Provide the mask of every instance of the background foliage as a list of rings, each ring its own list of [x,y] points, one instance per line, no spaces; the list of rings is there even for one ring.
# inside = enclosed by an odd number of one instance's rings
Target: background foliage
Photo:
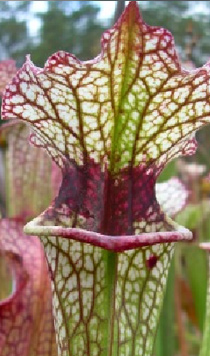
[[[102,16],[99,19],[100,8],[98,2],[92,1],[45,1],[43,6],[38,10],[34,5],[35,1],[0,1],[0,60],[10,57],[15,58],[20,66],[23,63],[26,53],[31,53],[34,62],[38,65],[42,66],[50,54],[60,49],[70,51],[83,60],[89,59],[96,55],[99,51],[100,45],[100,36],[105,28],[108,28],[113,22],[113,14],[110,12],[110,18],[101,20]],[[180,56],[184,59],[186,55],[186,44],[192,41],[193,48],[192,59],[197,66],[201,65],[209,58],[210,48],[209,36],[210,32],[210,24],[209,20],[210,12],[210,2],[200,1],[195,2],[191,1],[139,1],[144,20],[151,25],[161,26],[168,29],[173,33]]]

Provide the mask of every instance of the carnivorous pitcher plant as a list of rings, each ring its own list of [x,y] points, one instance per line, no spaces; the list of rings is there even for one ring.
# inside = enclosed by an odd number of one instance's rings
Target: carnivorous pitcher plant
[[[19,119],[30,125],[33,131],[29,140],[40,149],[45,149],[62,171],[62,182],[57,196],[44,212],[25,226],[25,233],[40,236],[45,248],[51,273],[54,302],[54,315],[59,355],[66,356],[151,356],[168,272],[176,241],[191,240],[192,234],[186,229],[178,225],[164,213],[156,197],[156,180],[166,164],[177,156],[193,154],[196,149],[195,131],[210,121],[210,62],[191,72],[181,68],[172,35],[163,28],[149,26],[142,20],[136,1],[131,1],[115,25],[102,35],[102,52],[92,60],[82,62],[71,54],[61,51],[54,54],[48,59],[43,69],[36,67],[29,58],[7,87],[3,97],[2,114],[4,119]]]

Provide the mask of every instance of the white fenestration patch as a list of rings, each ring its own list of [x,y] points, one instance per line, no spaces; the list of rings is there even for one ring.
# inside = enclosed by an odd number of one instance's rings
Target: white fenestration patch
[[[11,98],[10,102],[11,100],[11,103],[16,104],[20,104],[24,103],[24,99],[23,96],[19,95],[15,95]],[[6,98],[6,102],[7,104],[7,100]]]

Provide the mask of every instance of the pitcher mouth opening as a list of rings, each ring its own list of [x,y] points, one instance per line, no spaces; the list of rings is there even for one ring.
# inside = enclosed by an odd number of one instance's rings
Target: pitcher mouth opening
[[[193,237],[192,233],[187,229],[177,224],[176,225],[176,229],[174,231],[152,232],[144,233],[144,232],[137,235],[108,235],[102,234],[98,232],[77,228],[48,225],[43,225],[43,213],[25,225],[24,230],[26,234],[39,236],[44,237],[48,237],[52,236],[65,238],[70,239],[83,243],[87,243],[110,251],[117,252],[122,252],[128,250],[149,246],[162,243],[170,243],[182,241],[191,241]]]

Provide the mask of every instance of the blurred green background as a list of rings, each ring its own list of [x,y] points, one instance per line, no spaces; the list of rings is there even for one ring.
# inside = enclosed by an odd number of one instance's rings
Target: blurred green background
[[[0,60],[11,57],[17,60],[17,64],[21,66],[27,53],[31,53],[33,60],[37,66],[43,66],[47,58],[53,53],[61,49],[73,53],[82,60],[89,59],[98,54],[100,47],[100,37],[104,29],[108,28],[113,22],[114,13],[117,1],[0,1]],[[193,48],[191,55],[196,66],[200,66],[209,58],[210,48],[210,43],[209,39],[210,31],[210,2],[206,1],[140,1],[139,4],[144,19],[148,24],[152,25],[165,27],[173,33],[178,51],[183,61],[188,55],[188,48],[191,44]]]

